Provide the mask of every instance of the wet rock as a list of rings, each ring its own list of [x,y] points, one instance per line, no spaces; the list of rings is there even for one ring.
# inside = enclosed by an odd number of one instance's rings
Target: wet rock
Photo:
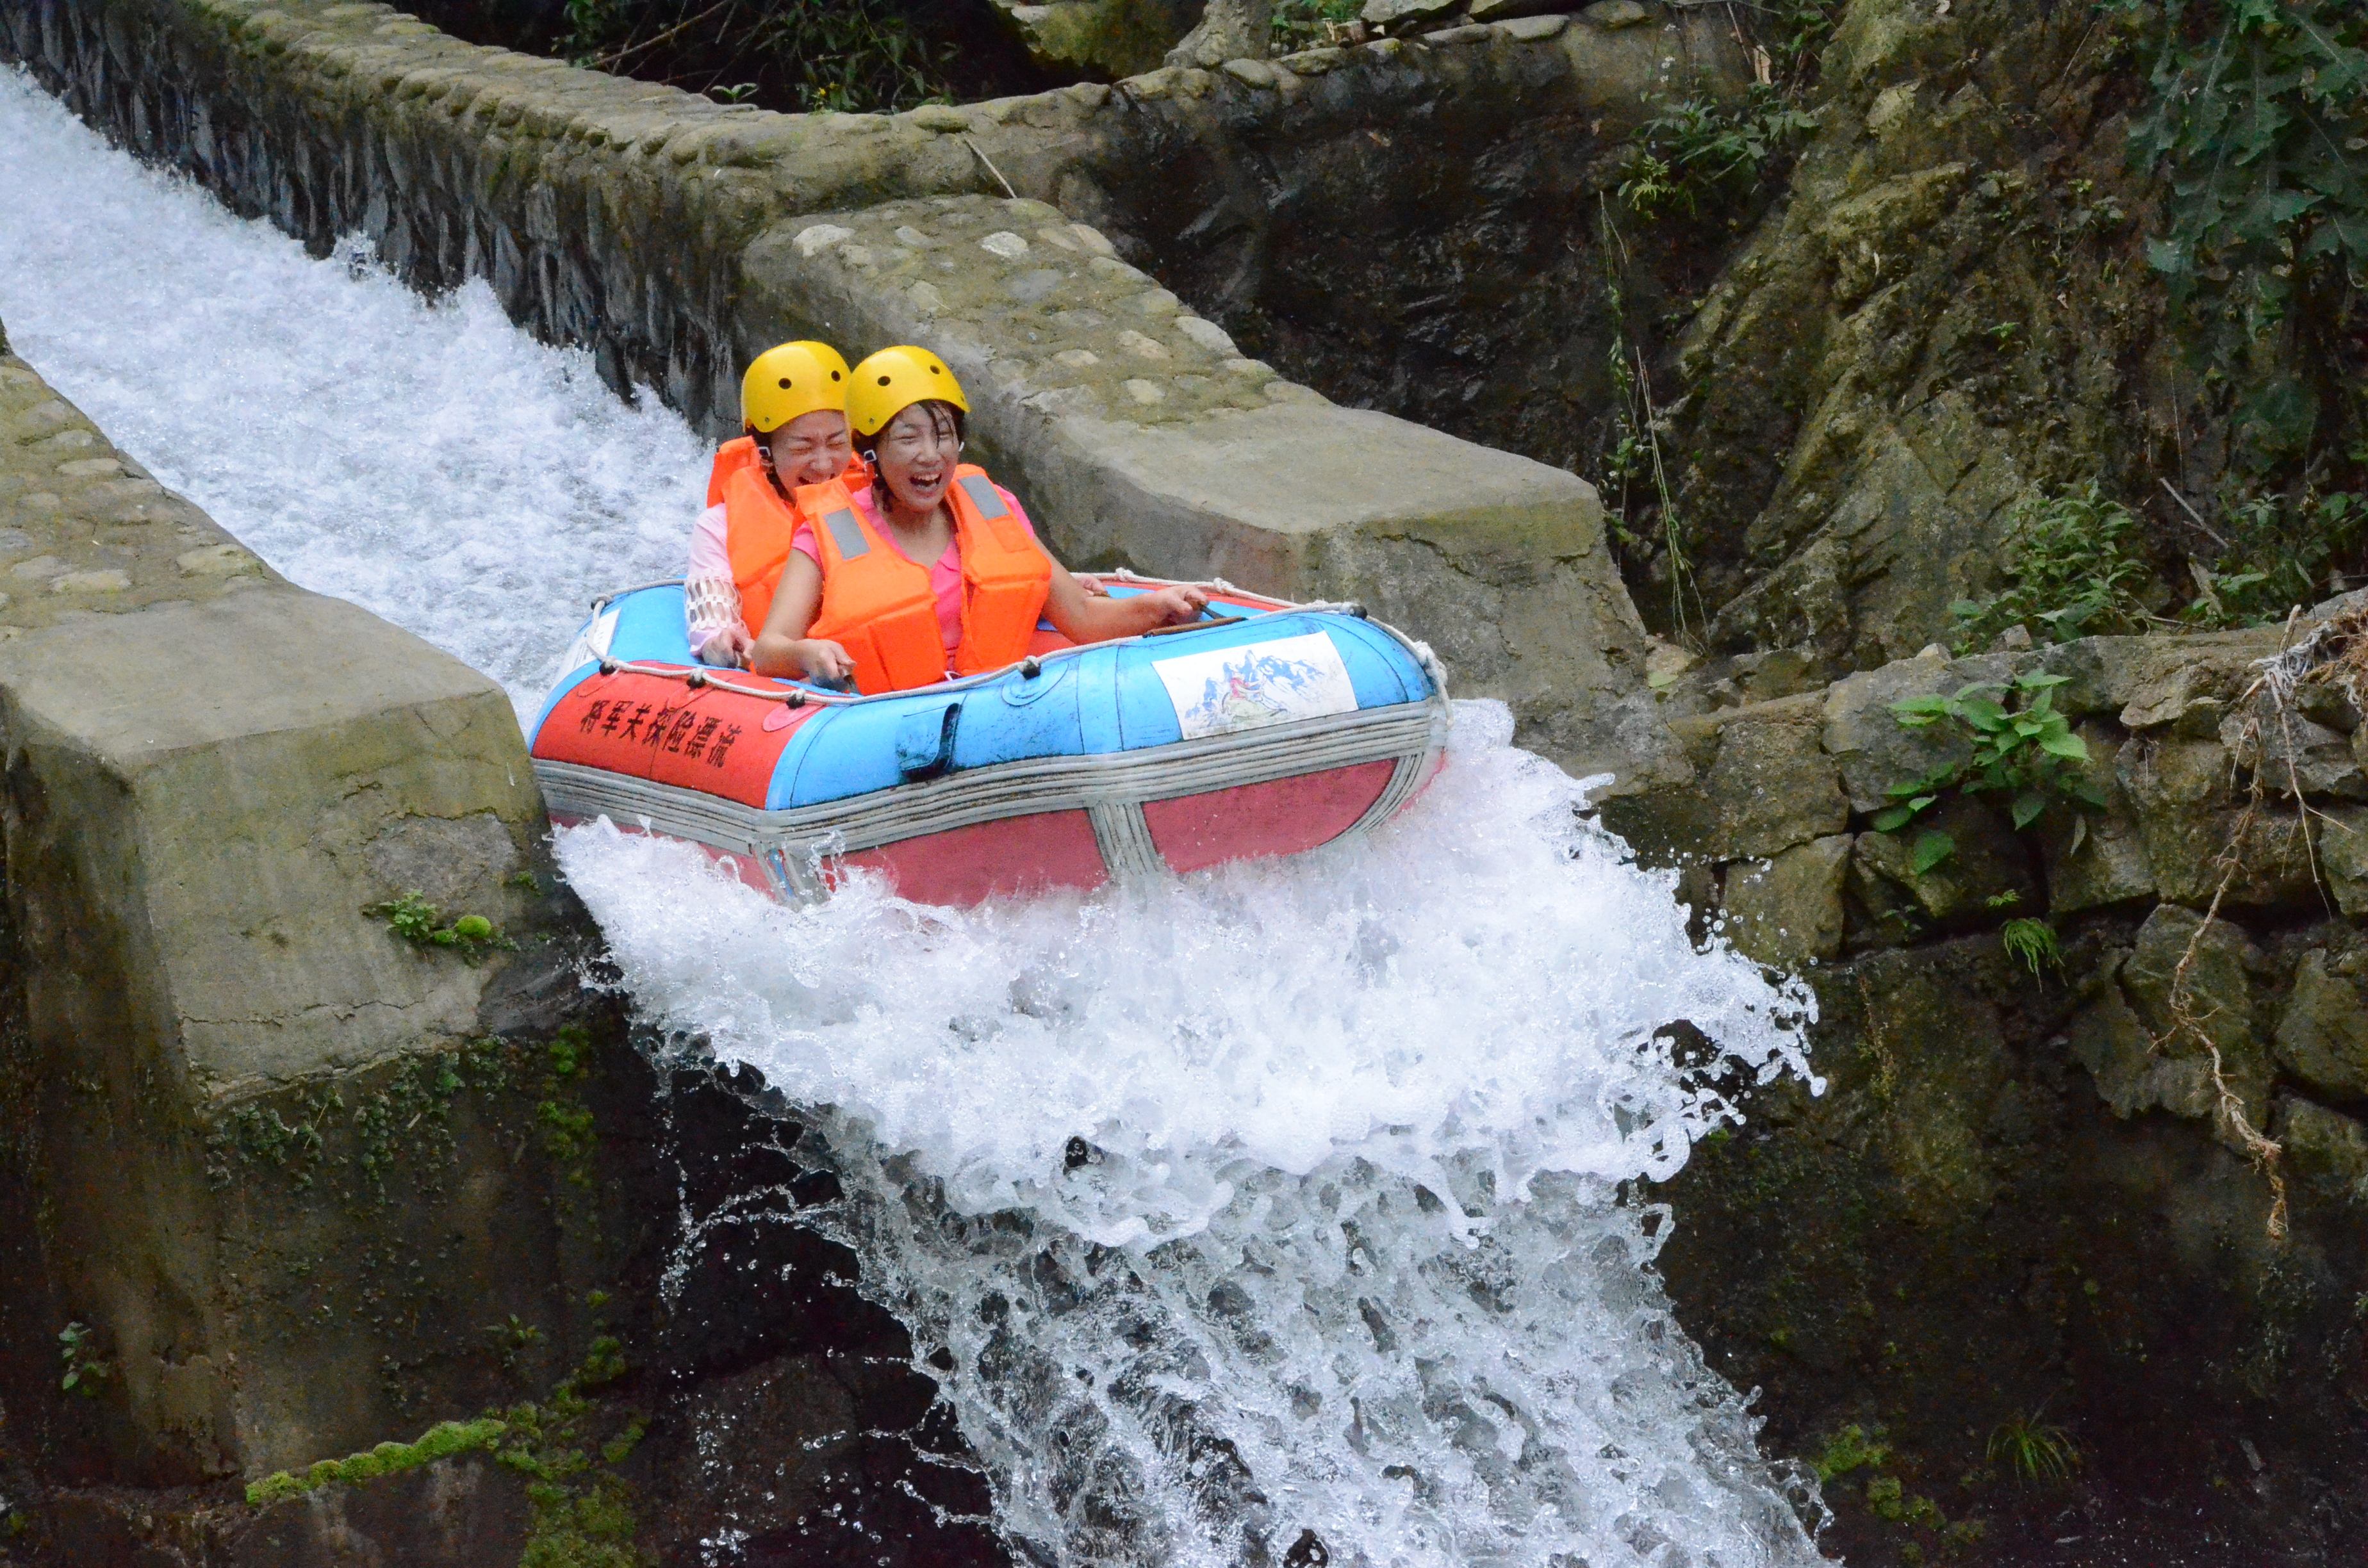
[[[2089,761],[2077,767],[2081,780],[2105,799],[2103,808],[2092,808],[2081,802],[2060,802],[2041,820],[2048,910],[2055,915],[2066,915],[2153,895],[2157,890],[2149,852],[2118,779],[2117,756],[2123,741],[2107,722],[2092,719],[2075,728],[2089,749]]]
[[[1023,4],[1017,0],[992,0],[993,7],[1020,40],[1033,62],[1049,70],[1122,78],[1156,68],[1175,44],[1192,28],[1193,8],[1189,0],[1053,0],[1048,4]],[[1184,63],[1219,63],[1194,59]]]
[[[1765,860],[1740,860],[1725,868],[1720,902],[1727,918],[1726,933],[1737,950],[1771,968],[1795,972],[1813,960],[1829,960],[1839,954],[1844,930],[1843,889],[1853,841],[1848,835],[1836,835],[1796,846]]]
[[[2316,1093],[2345,1101],[2368,1100],[2368,1004],[2350,970],[2357,967],[2354,960],[2316,951],[2305,953],[2297,963],[2292,990],[2274,1038],[2277,1062]]]
[[[2215,1114],[2217,1090],[2213,1082],[2212,1051],[2219,1053],[2219,1076],[2237,1096],[2256,1130],[2266,1126],[2271,1070],[2267,1053],[2256,1034],[2252,975],[2263,960],[2241,929],[2224,918],[2205,926],[2201,915],[2178,904],[2159,904],[2139,931],[2135,947],[2121,973],[2121,984],[2169,1071],[2158,1082],[2160,1108],[2185,1117],[2208,1117]],[[2235,1142],[2235,1134],[2222,1128],[2223,1138]]]
[[[2273,1132],[2295,1172],[2322,1191],[2355,1205],[2368,1205],[2368,1128],[2357,1119],[2291,1094],[2280,1097],[2278,1123]]]
[[[1861,833],[1854,841],[1853,873],[1870,907],[1891,908],[1897,903],[1890,889],[1905,894],[1922,922],[1953,922],[1972,918],[2002,918],[2040,906],[2027,853],[2006,819],[1977,799],[1957,796],[1942,801],[1898,833]],[[1915,866],[1930,835],[1944,835],[1953,847],[1921,872]]]
[[[1665,859],[1679,852],[1716,860],[1773,855],[1808,840],[1838,833],[1847,824],[1848,808],[1833,764],[1821,751],[1821,699],[1811,695],[1732,710],[1709,719],[1680,721],[1676,729],[1699,771],[1691,783],[1605,802],[1605,821],[1643,852]]]
[[[1206,0],[1198,21],[1165,56],[1166,65],[1212,68],[1235,61],[1263,61],[1271,51],[1271,25],[1273,0]]]

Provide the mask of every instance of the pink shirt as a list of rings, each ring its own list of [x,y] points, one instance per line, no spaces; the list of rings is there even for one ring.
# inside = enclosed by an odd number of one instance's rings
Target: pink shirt
[[[689,553],[689,577],[732,581],[726,508],[720,504],[707,508],[695,526]],[[962,585],[958,544],[952,544],[929,569],[943,647],[951,653],[961,642]],[[869,486],[852,491],[853,498],[872,528],[893,548],[898,548],[892,533],[879,519]],[[801,525],[792,537],[791,547],[820,565],[819,548],[810,526]],[[1036,538],[1031,523],[1015,495],[997,485],[997,493],[1031,539]],[[693,647],[702,647],[713,628],[693,627]],[[750,626],[751,635],[762,629]]]

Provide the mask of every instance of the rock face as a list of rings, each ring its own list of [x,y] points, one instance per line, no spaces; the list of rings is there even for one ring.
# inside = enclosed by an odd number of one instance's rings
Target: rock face
[[[1054,0],[1042,4],[1028,4],[1016,0],[991,0],[995,9],[1024,44],[1031,59],[1049,70],[1104,78],[1126,76],[1157,68],[1178,40],[1196,31],[1191,0]]]
[[[1856,1562],[2034,1561],[2076,1528],[2103,1559],[2175,1560],[2203,1532],[2265,1541],[2260,1561],[2346,1561],[2368,1542],[2360,1301],[2368,1285],[2361,1212],[2368,1180],[2368,948],[2337,909],[2350,893],[2351,738],[2362,725],[2340,681],[2302,684],[2281,707],[2261,663],[2299,643],[2304,665],[2340,656],[2364,612],[2341,599],[2285,630],[2199,637],[2098,638],[2036,652],[1952,661],[1930,652],[1797,696],[1675,719],[1695,779],[1609,801],[1603,813],[1748,955],[1801,975],[1817,998],[1813,1060],[1830,1085],[1820,1098],[1789,1087],[1759,1098],[1740,1131],[1713,1139],[1662,1193],[1679,1217],[1662,1264],[1682,1320],[1732,1381],[1765,1390],[1766,1446],[1821,1466],[1840,1522],[1824,1542]],[[1900,724],[1895,703],[2044,674],[2089,757],[2067,766],[2093,798],[2059,792],[2019,832],[1996,797],[1952,790],[1899,833],[1872,829],[1894,790],[1967,757],[1970,729]],[[2054,1428],[2085,1459],[2068,1485],[2018,1475],[2009,1435]],[[1918,837],[1940,828],[1954,842],[1947,857],[1919,865]]]
[[[2083,10],[1975,1],[1853,0],[1825,58],[1817,133],[1802,154],[1783,201],[1706,296],[1677,355],[1688,398],[1673,435],[1684,472],[1677,498],[1693,541],[1715,651],[1734,655],[1793,648],[1817,680],[1882,665],[1953,633],[1951,602],[1995,592],[2008,507],[2030,491],[2099,481],[2141,507],[2155,501],[2165,555],[2206,549],[2209,540],[2158,494],[2148,465],[2177,443],[2152,389],[2179,375],[2159,321],[2162,290],[2129,286],[2146,274],[2137,214],[2149,198],[2126,169],[2124,125],[2144,71],[2101,72],[2126,39]],[[2192,444],[2179,471],[2202,493],[2212,457]]]
[[[918,336],[949,356],[979,405],[978,430],[1062,550],[1082,565],[1125,559],[1167,572],[1225,571],[1248,587],[1302,597],[1358,598],[1449,653],[1462,695],[1508,699],[1529,741],[1576,767],[1656,778],[1668,748],[1640,707],[1642,631],[1605,548],[1594,491],[1568,474],[1371,413],[1336,408],[1236,353],[1226,334],[1119,258],[1108,238],[1034,199],[901,205],[1018,181],[1062,199],[1110,188],[1093,171],[1151,176],[1154,133],[1186,101],[1223,93],[1279,115],[1292,91],[1283,77],[1163,71],[1112,90],[1089,86],[962,110],[938,105],[898,117],[771,115],[458,41],[388,9],[306,0],[262,10],[231,0],[72,0],[0,17],[0,38],[91,117],[316,244],[359,227],[403,273],[427,287],[485,276],[512,313],[546,337],[591,345],[613,382],[645,381],[696,417],[731,407],[745,357],[787,335],[837,336],[854,349]],[[1634,93],[1510,22],[1493,71],[1547,71],[1565,94]],[[1397,71],[1394,53],[1372,62],[1408,93],[1435,94],[1443,76]],[[1620,745],[1583,750],[1584,737],[1618,732]]]

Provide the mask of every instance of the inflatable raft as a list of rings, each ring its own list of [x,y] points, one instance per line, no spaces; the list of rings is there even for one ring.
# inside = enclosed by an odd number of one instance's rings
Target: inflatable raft
[[[535,770],[556,822],[595,820],[700,844],[747,881],[786,901],[815,896],[857,868],[882,873],[903,897],[948,905],[1196,870],[1232,859],[1294,854],[1373,828],[1408,803],[1441,766],[1450,718],[1442,674],[1428,649],[1347,605],[1292,605],[1214,585],[1201,621],[1118,642],[1073,648],[1044,627],[1030,657],[999,672],[871,698],[697,664],[688,645],[681,585],[662,583],[597,602],[529,734]],[[1167,585],[1131,576],[1110,585],[1121,597]]]

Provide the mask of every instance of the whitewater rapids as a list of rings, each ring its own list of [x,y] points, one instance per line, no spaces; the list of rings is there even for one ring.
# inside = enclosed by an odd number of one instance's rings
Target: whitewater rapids
[[[602,925],[643,1016],[657,1028],[756,1068],[825,1129],[848,1196],[816,1218],[859,1248],[869,1292],[901,1314],[993,1479],[1000,1523],[1020,1553],[1060,1564],[1774,1565],[1817,1561],[1796,1514],[1815,1506],[1807,1483],[1757,1456],[1750,1415],[1679,1330],[1651,1266],[1673,1220],[1642,1194],[1731,1111],[1712,1077],[1802,1074],[1805,1000],[1723,949],[1697,949],[1669,888],[1582,817],[1579,786],[1515,747],[1501,707],[1463,703],[1446,775],[1409,813],[1366,843],[1141,890],[951,912],[906,904],[863,882],[817,908],[782,909],[712,870],[698,853],[594,824],[561,835],[561,863]],[[16,347],[136,458],[300,584],[359,602],[489,673],[529,712],[594,592],[676,574],[704,478],[705,445],[655,400],[613,398],[585,355],[540,347],[511,327],[482,284],[427,302],[382,274],[358,244],[325,260],[111,151],[17,73],[0,72],[0,312]],[[1681,1069],[1668,1028],[1685,1020],[1718,1056]]]

